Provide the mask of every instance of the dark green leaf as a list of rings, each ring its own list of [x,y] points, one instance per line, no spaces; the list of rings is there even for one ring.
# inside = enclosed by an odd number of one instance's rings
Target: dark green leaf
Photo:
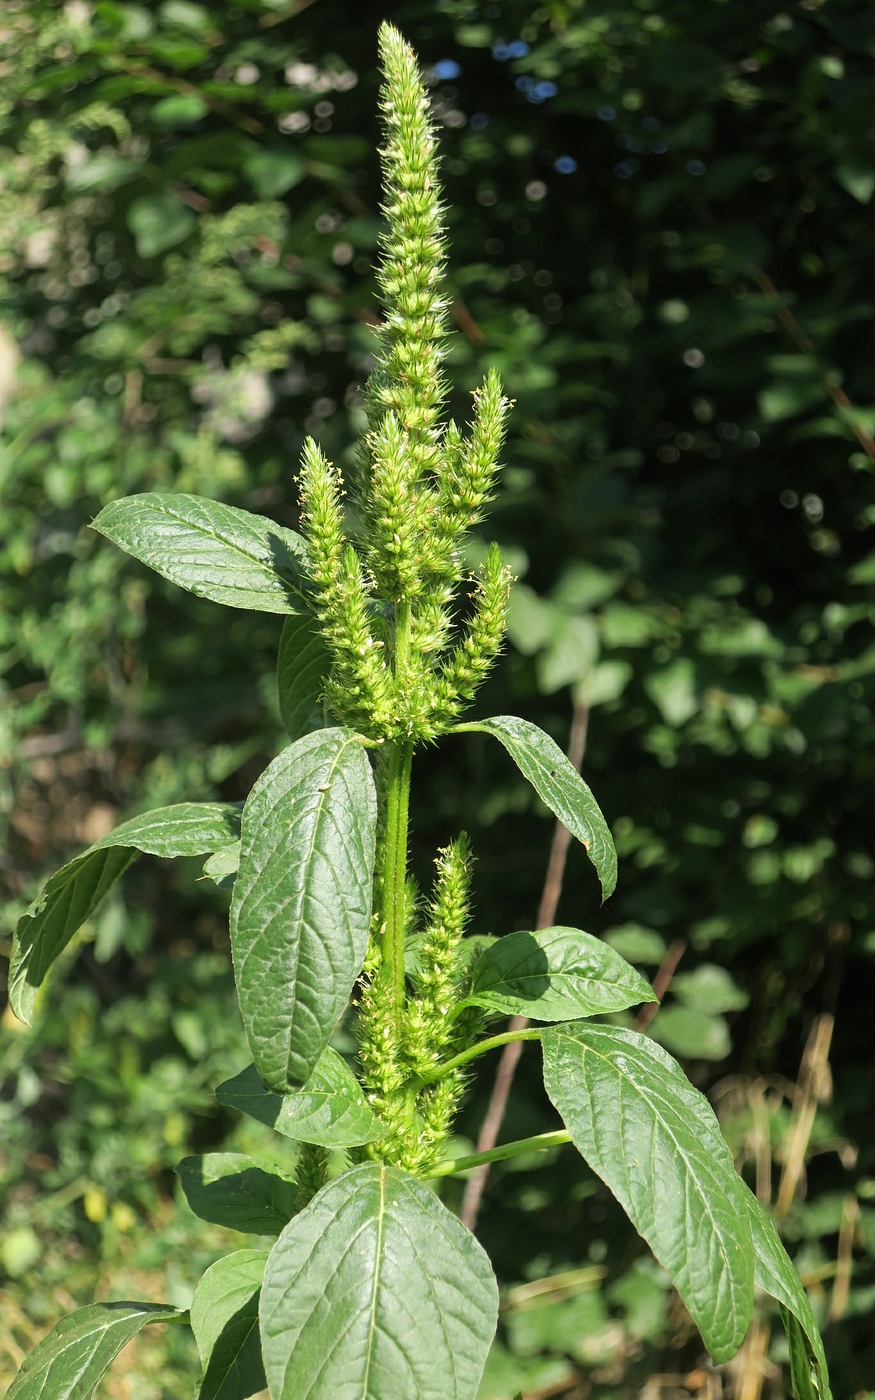
[[[597,872],[605,900],[614,891],[617,877],[617,858],[610,831],[590,789],[555,742],[536,725],[514,716],[498,716],[463,727],[468,730],[490,733],[501,742],[543,801],[562,822],[573,836],[583,844]]]
[[[357,1080],[341,1056],[329,1047],[321,1055],[310,1078],[302,1088],[280,1095],[273,1093],[264,1086],[254,1065],[250,1065],[233,1078],[217,1087],[216,1098],[220,1103],[238,1110],[295,1140],[330,1147],[346,1147],[364,1144],[382,1136],[386,1129],[369,1107]]]
[[[259,1075],[276,1093],[308,1081],[346,1004],[364,958],[370,924],[377,813],[376,793],[368,757],[357,735],[348,729],[330,728],[306,736],[278,756],[255,785],[244,808],[240,867],[231,907],[231,937],[239,999],[251,1051]]]
[[[300,536],[266,518],[206,498],[180,493],[147,493],[118,500],[107,505],[94,520],[93,527],[127,552],[172,582],[194,594],[228,606],[284,614],[304,611],[306,549]]]
[[[15,1015],[27,1023],[31,1021],[36,993],[53,963],[138,852],[169,858],[206,854],[233,842],[239,833],[240,813],[235,805],[214,803],[185,803],[155,810],[122,824],[52,876],[17,925],[9,974],[10,999]]]
[[[427,1186],[395,1168],[364,1163],[331,1182],[283,1232],[268,1261],[262,1292],[261,1327],[264,1364],[273,1400],[337,1400],[340,1395],[373,1400],[473,1400],[497,1322],[497,1289],[489,1262],[480,1245]]]
[[[323,724],[323,717],[319,704],[322,688],[331,666],[331,657],[315,621],[307,616],[287,618],[283,628],[277,660],[277,687],[280,711],[283,722],[291,740],[295,741]]]
[[[558,1021],[612,1012],[655,999],[649,983],[606,943],[578,929],[555,927],[534,932],[513,932],[486,950],[476,964],[469,1002],[493,1011],[527,1015],[535,1020]]]
[[[261,1163],[245,1154],[229,1153],[211,1153],[184,1158],[175,1169],[190,1207],[201,1219],[246,1233],[259,1234],[278,1234],[295,1213],[298,1191],[293,1181],[278,1175],[269,1163]]]
[[[745,1189],[744,1196],[750,1219],[755,1263],[755,1283],[779,1303],[790,1346],[791,1378],[796,1400],[831,1400],[828,1369],[821,1337],[808,1296],[795,1269],[784,1248],[774,1223],[754,1195]]]
[[[124,1302],[89,1305],[65,1317],[47,1334],[23,1363],[6,1394],[6,1400],[86,1400],[120,1350],[148,1323],[183,1320],[186,1314],[168,1305]]]
[[[258,1329],[258,1309],[260,1292],[268,1251],[240,1250],[219,1260],[208,1269],[199,1282],[191,1307],[191,1323],[203,1367],[196,1400],[244,1400],[266,1387]]]
[[[753,1253],[743,1187],[710,1106],[667,1053],[636,1032],[579,1023],[543,1031],[545,1088],[583,1156],[611,1190],[670,1275],[716,1362],[729,1359],[744,1339],[753,1309]]]

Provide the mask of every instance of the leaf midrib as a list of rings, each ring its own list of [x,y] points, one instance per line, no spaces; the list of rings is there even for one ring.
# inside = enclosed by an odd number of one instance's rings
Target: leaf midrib
[[[379,1206],[377,1218],[377,1232],[375,1256],[374,1281],[370,1304],[370,1313],[366,1354],[366,1363],[360,1400],[367,1400],[371,1366],[375,1348],[374,1343],[377,1314],[377,1299],[381,1274],[385,1208],[386,1180],[387,1168],[381,1163],[379,1181]]]
[[[194,523],[183,515],[157,504],[150,502],[146,509],[154,509],[157,513],[165,515],[168,519],[185,526],[190,530],[196,531],[237,552],[245,559],[282,581],[284,585],[292,586],[287,578],[276,570],[273,566],[232,539],[225,538],[214,530],[199,523]],[[282,536],[278,534],[278,538],[283,542]],[[287,547],[291,550],[291,546],[285,541]]]
[[[579,1046],[584,1052],[588,1052],[612,1069],[637,1095],[639,1099],[648,1104],[654,1116],[685,1162],[689,1161],[688,1152],[678,1140],[676,1135],[660,1113],[656,1102],[647,1098],[639,1086],[621,1070],[609,1056],[568,1036],[571,1044]],[[732,1262],[706,1197],[700,1187],[695,1173],[688,1168],[688,1175],[701,1202],[705,1215],[711,1223],[714,1235],[727,1270],[727,1276],[731,1276]],[[711,1166],[711,1158],[706,1152],[702,1157],[708,1168]],[[628,1175],[628,1162],[623,1152],[624,1163]],[[732,1314],[737,1316],[737,1309],[733,1305]]]

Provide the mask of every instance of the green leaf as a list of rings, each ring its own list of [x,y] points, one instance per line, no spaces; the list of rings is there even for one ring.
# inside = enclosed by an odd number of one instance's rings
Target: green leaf
[[[354,731],[336,727],[309,734],[280,754],[257,781],[244,808],[240,867],[231,906],[231,940],[240,1005],[255,1066],[268,1088],[282,1094],[290,1085],[307,1083],[346,1004],[363,962],[370,925],[377,814],[376,791],[366,751]]]
[[[779,1303],[790,1346],[791,1378],[796,1400],[831,1400],[828,1370],[823,1345],[810,1301],[797,1272],[785,1250],[773,1221],[750,1191],[745,1189],[744,1198],[750,1220],[754,1253],[756,1284]]]
[[[269,1257],[262,1290],[261,1331],[265,1371],[273,1400],[339,1400],[339,1396],[380,1400],[473,1400],[496,1325],[498,1294],[490,1264],[480,1245],[426,1185],[395,1168],[368,1163],[356,1167],[328,1184],[284,1231]]]
[[[202,497],[180,493],[145,493],[110,502],[93,521],[93,528],[170,581],[200,597],[232,607],[284,614],[304,611],[306,547],[298,534],[264,517]]]
[[[176,196],[169,194],[156,194],[134,200],[127,211],[127,223],[134,236],[138,255],[143,258],[153,258],[181,242],[193,232],[197,222],[194,213]]]
[[[168,1305],[124,1302],[90,1305],[65,1317],[47,1334],[23,1363],[6,1394],[7,1400],[86,1400],[120,1350],[148,1323],[184,1320],[186,1314]]]
[[[229,1228],[252,1234],[278,1234],[297,1211],[297,1187],[293,1181],[276,1174],[269,1163],[261,1163],[247,1155],[222,1152],[184,1158],[175,1169],[189,1205],[199,1218]]]
[[[202,1371],[196,1400],[246,1400],[266,1386],[258,1329],[259,1298],[268,1251],[239,1250],[219,1260],[208,1269],[198,1284],[191,1307],[191,1323],[202,1364]]]
[[[251,182],[260,201],[278,199],[302,180],[306,174],[306,168],[302,159],[291,151],[260,150],[249,157],[243,164],[244,172]]]
[[[153,122],[160,126],[170,128],[186,127],[198,122],[209,113],[209,107],[201,98],[192,94],[174,94],[159,101],[152,107],[150,115]]]
[[[331,666],[331,656],[323,640],[317,623],[308,616],[286,618],[281,637],[277,661],[277,688],[281,717],[291,740],[295,740],[323,725],[323,715],[319,705],[322,688]]]
[[[475,968],[469,1003],[497,1012],[526,1015],[536,1020],[558,1021],[610,1012],[655,1000],[650,984],[607,944],[583,931],[565,927],[555,927],[532,932],[515,932],[500,939],[481,956]]]
[[[234,841],[239,832],[240,812],[234,804],[186,803],[159,809],[125,822],[52,876],[17,925],[9,973],[9,998],[16,1017],[30,1024],[36,995],[50,967],[138,852],[169,858],[211,853]]]
[[[238,840],[213,854],[204,864],[204,875],[213,880],[218,887],[224,889],[232,889],[235,881],[239,866],[240,848],[240,841]]]
[[[743,1187],[710,1106],[667,1053],[646,1037],[631,1031],[579,1023],[543,1031],[545,1087],[582,1155],[610,1189],[670,1275],[715,1361],[729,1360],[744,1339],[753,1309],[753,1255]]]
[[[500,741],[544,802],[555,814],[575,838],[582,842],[597,872],[605,900],[614,891],[617,877],[617,858],[609,828],[589,788],[552,738],[534,724],[514,716],[498,716],[483,721],[463,725],[460,729],[489,733]]]
[[[722,1015],[709,1013],[703,1010],[680,1005],[671,1005],[660,1010],[648,1029],[654,1039],[678,1056],[719,1062],[730,1054],[732,1046],[728,1025]]]
[[[384,1126],[368,1105],[359,1083],[341,1056],[329,1046],[321,1055],[310,1078],[302,1088],[280,1095],[273,1093],[264,1086],[253,1064],[216,1088],[216,1099],[224,1105],[238,1110],[294,1140],[335,1148],[361,1145],[384,1136]]]

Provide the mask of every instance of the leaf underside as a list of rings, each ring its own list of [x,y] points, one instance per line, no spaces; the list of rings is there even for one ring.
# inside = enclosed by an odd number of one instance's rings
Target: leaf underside
[[[261,1306],[262,1346],[266,1375],[273,1400],[436,1400],[473,1400],[497,1322],[498,1294],[490,1264],[480,1245],[427,1186],[397,1169],[368,1163],[360,1165],[331,1182],[284,1231],[271,1254],[264,1277]]]
[[[750,1191],[744,1190],[745,1203],[750,1217],[755,1264],[755,1284],[779,1302],[790,1346],[791,1376],[796,1400],[831,1400],[828,1370],[822,1341],[810,1301],[797,1272],[785,1250],[773,1221]]]
[[[591,790],[553,739],[533,723],[514,716],[496,716],[464,727],[491,734],[502,744],[543,801],[576,839],[583,844],[599,878],[604,899],[608,898],[615,888],[617,879],[617,857],[610,831]]]
[[[214,803],[183,803],[145,813],[119,826],[65,866],[48,880],[33,905],[20,919],[16,930],[9,975],[9,992],[13,1011],[19,1019],[31,1023],[36,994],[50,967],[139,852],[165,858],[210,854],[235,841],[239,834],[240,814],[237,805]]]
[[[231,938],[239,1002],[255,1066],[266,1086],[279,1093],[308,1081],[346,1004],[365,957],[370,922],[377,814],[376,791],[367,755],[354,731],[333,727],[306,736],[279,755],[256,783],[244,808],[239,871],[231,906]]]
[[[265,1087],[253,1064],[216,1088],[216,1098],[222,1104],[240,1111],[294,1140],[335,1148],[363,1145],[384,1136],[385,1127],[369,1106],[357,1079],[339,1054],[329,1046],[320,1057],[309,1080],[300,1088],[278,1095]]]
[[[306,546],[300,536],[268,519],[203,497],[181,493],[145,493],[110,502],[95,518],[93,528],[165,578],[196,595],[227,606],[277,613],[298,613],[306,610]]]
[[[647,981],[608,944],[580,930],[559,926],[532,932],[519,931],[505,936],[484,952],[475,967],[469,1002],[495,1012],[525,1015],[539,1021],[561,1021],[616,1011],[655,999]]]
[[[545,1087],[582,1155],[610,1189],[672,1279],[715,1361],[729,1360],[744,1339],[753,1310],[753,1250],[744,1189],[709,1103],[686,1079],[676,1062],[648,1038],[631,1031],[580,1022],[543,1031]]]
[[[119,1302],[87,1306],[65,1317],[47,1334],[23,1363],[6,1394],[8,1400],[86,1400],[120,1350],[147,1324],[181,1319],[185,1315],[169,1305]]]
[[[276,677],[279,707],[282,720],[291,741],[295,741],[324,723],[319,703],[323,686],[331,667],[331,657],[315,619],[305,616],[286,618],[279,646]]]

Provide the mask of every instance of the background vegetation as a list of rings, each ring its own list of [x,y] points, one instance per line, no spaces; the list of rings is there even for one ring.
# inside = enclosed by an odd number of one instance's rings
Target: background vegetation
[[[383,16],[397,22],[428,65],[443,142],[457,330],[448,357],[459,403],[492,363],[517,401],[501,495],[489,526],[516,568],[511,647],[480,705],[526,714],[566,744],[575,700],[589,715],[585,772],[612,824],[622,861],[619,891],[603,911],[586,862],[572,852],[558,916],[607,936],[651,974],[678,966],[651,1029],[712,1097],[745,1176],[777,1204],[783,1231],[823,1318],[838,1397],[875,1394],[875,1069],[871,1034],[875,949],[871,821],[875,690],[873,504],[872,202],[875,191],[875,14],[865,0],[500,0],[414,0],[381,8],[320,0],[139,4],[6,0],[4,28],[0,267],[3,277],[0,593],[3,934],[49,870],[122,819],[160,802],[241,798],[282,743],[272,672],[280,619],[222,610],[163,583],[87,529],[108,499],[145,489],[193,490],[296,524],[295,469],[305,432],[343,463],[361,418],[360,387],[371,363],[377,194],[375,31]],[[185,1153],[230,1142],[245,1151],[257,1129],[216,1106],[211,1089],[247,1060],[229,972],[225,896],[189,866],[141,860],[46,993],[34,1032],[2,1018],[0,1374],[5,1377],[62,1311],[97,1296],[189,1299],[194,1278],[233,1238],[196,1220],[175,1192],[172,1165]],[[506,1288],[504,1318],[482,1397],[566,1396],[781,1394],[781,1331],[763,1317],[737,1364],[712,1376],[695,1335],[616,1207],[581,1163],[567,1153],[507,1164],[492,1174],[478,1226]],[[423,758],[427,796],[415,814],[415,861],[427,872],[435,847],[464,825],[477,851],[476,900],[484,933],[533,926],[552,829],[500,752],[473,736]],[[108,1391],[135,1400],[185,1394],[194,1348],[174,1330],[118,1367]],[[523,1056],[508,1126],[514,1136],[553,1127],[549,1107]],[[475,1139],[492,1084],[487,1064],[471,1097],[465,1128]]]

